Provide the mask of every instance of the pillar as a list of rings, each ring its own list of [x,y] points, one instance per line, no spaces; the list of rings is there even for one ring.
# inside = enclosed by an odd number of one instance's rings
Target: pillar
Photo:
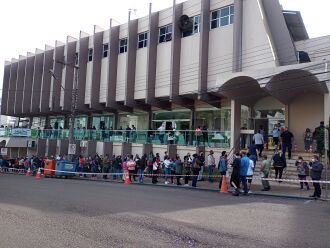
[[[111,157],[113,154],[113,143],[111,142],[104,142],[103,147],[103,152],[105,156],[107,154]]]
[[[68,154],[68,149],[69,141],[66,139],[62,139],[60,140],[59,153],[60,155],[64,155]]]
[[[126,156],[127,154],[131,154],[132,150],[132,143],[124,142],[122,144],[122,156]]]
[[[56,152],[57,144],[57,140],[55,139],[47,139],[47,151],[46,149],[47,156],[53,156],[57,155]]]
[[[177,145],[175,144],[171,144],[167,145],[167,148],[168,154],[170,158],[174,158],[175,160],[177,153]]]
[[[119,116],[118,112],[117,111],[114,115],[113,128],[114,130],[118,130]]]
[[[143,154],[148,154],[152,151],[153,147],[153,145],[149,143],[145,144],[143,144]]]
[[[326,126],[330,124],[329,122],[330,120],[330,95],[329,93],[325,93],[327,94],[324,94],[324,122]]]
[[[87,150],[88,156],[92,156],[92,157],[96,155],[96,148],[97,142],[95,141],[88,141],[87,146]]]
[[[236,100],[231,100],[231,134],[230,147],[236,149],[234,150],[238,150],[240,146],[240,139],[241,119],[241,104]]]
[[[290,113],[289,111],[291,111],[289,109],[289,105],[285,105],[285,126],[289,128],[290,129],[289,123],[290,125],[289,121],[289,117]]]
[[[63,129],[69,129],[70,123],[70,116],[68,115],[64,117],[64,125]]]
[[[39,138],[37,141],[37,155],[40,157],[44,157],[46,153],[46,141],[48,140]]]

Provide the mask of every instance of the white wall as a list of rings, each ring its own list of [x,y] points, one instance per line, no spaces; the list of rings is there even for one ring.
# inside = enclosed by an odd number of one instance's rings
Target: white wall
[[[225,6],[233,4],[235,2],[232,0],[211,0],[210,3],[210,10],[214,10]]]
[[[132,146],[132,151],[131,153],[134,157],[137,153],[141,158],[143,154],[143,145],[141,144],[137,144],[133,143]]]
[[[295,42],[296,48],[299,51],[303,51],[308,52],[308,53],[310,57],[311,61],[316,61],[323,60],[323,58],[327,59],[328,61],[330,58],[330,52],[329,54],[330,48],[330,35],[326,36],[324,36],[306,40]]]
[[[159,13],[159,25],[158,25],[159,27],[172,23],[173,10],[172,7],[170,7],[164,10],[161,10]]]
[[[104,157],[104,152],[103,145],[104,147],[104,142],[97,142],[96,145],[96,153],[100,155],[103,155]]]
[[[319,94],[311,93],[302,94],[295,98],[289,106],[289,127],[290,131],[294,134],[295,138],[295,142],[298,146],[298,150],[302,150],[304,148],[303,143],[304,145],[303,138],[303,134],[306,128],[310,128],[313,132],[320,122],[324,120],[324,96]]]
[[[113,154],[117,156],[120,155],[122,155],[122,144],[120,143],[115,143],[114,141],[113,146]]]
[[[92,60],[91,62],[87,62],[86,73],[86,79],[85,96],[85,104],[90,104],[91,102],[91,95],[92,79],[92,73],[93,67]]]
[[[126,53],[118,54],[117,76],[116,89],[116,101],[124,101],[125,99],[125,93],[126,71],[126,60],[127,58]]]
[[[149,26],[149,16],[144,16],[146,17],[143,17],[139,19],[138,20],[138,28],[137,32],[140,33],[148,31],[149,27],[148,24]]]
[[[99,99],[100,103],[104,103],[106,102],[106,98],[108,86],[107,82],[108,78],[108,65],[109,67],[108,57],[104,58],[102,58],[101,65],[100,85]],[[108,55],[109,57],[109,52]]]
[[[243,6],[243,11],[242,50],[243,55],[242,58],[242,66],[243,70],[254,70],[264,68],[272,67],[276,66],[271,47],[270,39],[266,31],[263,18],[262,9],[259,5],[257,0],[245,0]]]
[[[187,37],[181,39],[181,48],[180,71],[180,77],[179,94],[191,93],[193,91],[198,91],[198,81],[199,59],[199,50],[200,34],[196,34],[191,36]]]
[[[147,48],[142,48],[137,50],[136,55],[136,63],[135,80],[135,84],[134,99],[142,99],[146,98],[146,91],[147,85],[146,83],[147,77],[146,73],[147,69]]]
[[[170,92],[170,76],[171,54],[171,42],[163,42],[165,43],[158,44],[157,51],[157,59],[156,74],[155,91],[155,95],[156,97],[169,96]]]
[[[229,25],[221,27],[214,29],[212,29],[209,34],[209,47],[208,70],[208,88],[211,89],[215,87],[219,87],[218,83],[221,77],[225,76],[225,74],[232,74],[232,67],[233,45],[233,25]]]

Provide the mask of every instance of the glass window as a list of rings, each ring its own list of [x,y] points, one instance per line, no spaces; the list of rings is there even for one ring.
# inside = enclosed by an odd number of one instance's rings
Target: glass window
[[[198,16],[191,17],[190,20],[193,23],[192,28],[191,30],[185,31],[182,33],[183,38],[184,37],[190,36],[196,34],[200,32],[200,15],[196,15]]]
[[[228,25],[233,23],[234,19],[234,6],[232,5],[230,5],[217,10],[212,11],[210,15],[210,29],[212,29]]]
[[[88,53],[88,62],[91,62],[93,59],[93,49],[91,48],[89,48]]]
[[[109,45],[108,43],[104,44],[103,45],[103,58],[108,57]]]
[[[75,55],[75,65],[78,65],[79,63],[79,53],[76,52]]]
[[[159,43],[167,42],[172,40],[172,24],[168,24],[170,25],[167,25],[163,27],[159,28]]]
[[[123,38],[125,39],[121,39],[119,42],[119,53],[123,53],[127,52],[127,38]]]
[[[145,33],[138,34],[138,48],[142,48],[147,47],[148,41],[148,32],[143,32]]]

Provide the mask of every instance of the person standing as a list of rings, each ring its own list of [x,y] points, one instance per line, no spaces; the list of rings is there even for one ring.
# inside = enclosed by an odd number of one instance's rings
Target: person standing
[[[194,154],[193,157],[192,168],[193,172],[192,187],[197,187],[197,181],[199,173],[201,169],[201,162],[199,156],[196,154]]]
[[[208,130],[206,126],[204,125],[202,129],[202,133],[203,137],[204,146],[207,146],[205,145],[209,146],[208,139]]]
[[[269,191],[270,189],[270,185],[268,180],[266,180],[269,176],[270,169],[271,165],[270,161],[267,159],[267,155],[263,155],[263,159],[260,170],[261,172],[261,179],[263,188],[262,191]]]
[[[252,193],[251,188],[253,176],[254,171],[255,167],[254,161],[250,158],[250,154],[247,154],[247,156],[249,159],[249,166],[247,174],[248,189],[248,193]]]
[[[243,187],[243,189],[244,195],[248,195],[247,178],[248,169],[249,169],[250,160],[247,156],[247,155],[246,151],[242,151],[242,157],[240,163],[240,182],[242,183]]]
[[[221,189],[222,182],[222,178],[224,175],[225,177],[227,172],[228,166],[228,164],[226,151],[222,151],[219,161],[218,165],[218,169],[220,173],[221,177],[220,176],[219,189]]]
[[[164,121],[161,126],[157,129],[159,132],[159,137],[158,135],[161,144],[164,144],[164,139],[166,127],[166,125]]]
[[[200,145],[200,141],[202,136],[202,131],[199,125],[195,130],[196,144],[196,146],[199,146]]]
[[[257,130],[259,131],[253,136],[253,140],[255,143],[257,151],[258,149],[259,157],[263,156],[262,155],[262,152],[264,148],[264,135],[261,134],[261,130]]]
[[[284,131],[281,135],[282,145],[282,151],[284,158],[285,156],[286,150],[288,150],[288,159],[291,159],[292,144],[294,136],[288,129],[288,127],[285,127]]]
[[[198,181],[202,181],[204,180],[203,175],[204,168],[205,164],[205,157],[203,152],[200,152],[199,159],[200,163],[201,161],[199,174],[197,179]]]
[[[157,179],[158,167],[159,169],[159,163],[157,162],[157,158],[155,157],[153,158],[152,167],[152,184],[157,184],[158,180]]]
[[[177,182],[178,187],[180,185],[182,185],[180,181],[183,171],[183,164],[179,155],[176,156],[175,167],[175,172],[177,176],[176,175]]]
[[[165,184],[168,184],[169,183],[168,179],[170,172],[170,170],[171,162],[168,156],[165,156],[164,159],[164,166],[165,180]]]
[[[276,151],[274,156],[273,157],[273,164],[275,171],[275,179],[279,178],[280,180],[282,177],[283,171],[286,166],[287,166],[285,156],[282,152],[282,154]],[[279,181],[280,184],[283,181]]]
[[[313,134],[309,128],[306,128],[306,130],[304,134],[304,144],[305,152],[308,152],[310,149],[313,142]]]
[[[318,154],[323,155],[324,153],[324,142],[325,128],[324,123],[322,120],[319,127],[315,128],[315,130],[313,134],[314,138],[316,141],[316,149]]]
[[[274,144],[274,149],[276,150],[278,149],[279,141],[280,131],[279,129],[275,124],[274,127],[272,131],[272,135]]]
[[[241,164],[240,158],[240,154],[238,153],[237,152],[234,156],[234,160],[232,166],[232,172],[230,180],[230,184],[235,190],[233,193],[234,196],[238,196],[239,194],[240,175],[240,162]]]
[[[210,183],[213,183],[213,175],[215,167],[215,159],[213,155],[214,154],[213,150],[210,150],[208,157],[208,171],[209,175],[208,179]]]
[[[141,183],[143,183],[144,179],[144,174],[147,164],[147,154],[144,154],[141,158],[140,162],[140,166],[138,171],[139,181]]]
[[[305,162],[301,156],[299,156],[297,161],[296,161],[295,165],[297,169],[298,177],[299,180],[306,180],[306,178],[309,174],[309,170],[306,160]],[[306,185],[306,189],[309,190],[309,186],[308,182],[300,182],[300,188],[302,191],[304,183]]]
[[[311,170],[311,177],[313,181],[314,191],[313,195],[311,195],[311,197],[320,198],[321,196],[321,190],[320,183],[318,182],[321,178],[322,175],[323,165],[324,164],[320,163],[319,158],[317,155],[313,155],[313,157],[310,164]]]
[[[192,161],[190,157],[190,156],[189,152],[184,158],[184,160],[183,164],[185,177],[184,178],[184,184],[185,182],[184,186],[189,186],[189,182],[191,173]]]

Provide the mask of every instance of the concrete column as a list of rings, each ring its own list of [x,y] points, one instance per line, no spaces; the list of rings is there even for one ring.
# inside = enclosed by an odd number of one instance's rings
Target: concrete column
[[[64,125],[63,129],[69,129],[70,121],[70,115],[69,117],[68,115],[64,117]]]
[[[113,143],[111,142],[104,142],[103,147],[103,154],[105,155],[107,154],[111,157],[113,154]]]
[[[132,150],[132,143],[123,142],[122,145],[122,156],[126,156],[127,154],[131,154]]]
[[[10,75],[8,91],[7,103],[7,107],[6,114],[10,116],[13,115],[14,115],[14,110],[15,104],[14,106],[15,101],[16,83],[17,78],[18,64],[17,60],[12,60],[12,63],[10,67]]]
[[[42,77],[44,58],[44,54],[42,50],[36,49],[36,52],[34,64],[33,80],[32,85],[32,90],[30,102],[31,106],[30,109],[31,113],[36,114],[39,112],[39,108],[41,93],[40,88],[41,90],[42,81]]]
[[[198,155],[202,152],[203,152],[205,156],[205,146],[199,146],[197,147],[196,148],[196,154],[198,154]]]
[[[330,97],[329,93],[325,94],[324,95],[324,117],[325,125],[328,125],[330,120]]]
[[[240,125],[241,119],[241,103],[240,103],[236,100],[231,100],[231,134],[230,147],[238,150],[240,146],[240,139],[239,141],[240,135],[240,131],[241,123]]]
[[[235,11],[233,29],[234,29],[233,34],[233,66],[232,71],[234,72],[238,72],[242,70],[242,30],[243,10],[243,1],[241,0],[235,0],[234,3],[234,7]]]
[[[60,142],[59,151],[60,155],[64,155],[68,153],[68,150],[69,140],[65,139],[61,139]]]
[[[45,156],[46,152],[46,141],[48,140],[44,139],[40,139],[40,137],[37,141],[37,155],[41,157]]]
[[[31,109],[31,102],[32,90],[33,78],[34,70],[35,58],[34,54],[30,53],[27,53],[27,60],[25,70],[24,86],[22,104],[22,112],[25,114],[29,113]]]
[[[3,87],[1,103],[1,113],[2,115],[6,115],[7,111],[7,102],[9,90],[10,74],[11,68],[11,64],[8,60],[7,62],[6,60],[4,70],[3,75],[4,73],[3,80]]]
[[[148,155],[152,150],[153,149],[153,145],[151,144],[143,144],[143,154],[147,154]]]
[[[177,154],[177,145],[175,144],[170,144],[166,146],[168,147],[167,148],[168,154],[170,158],[175,158]]]
[[[44,58],[43,69],[41,87],[40,101],[39,106],[40,112],[44,113],[48,113],[49,112],[49,108],[51,87],[52,77],[48,70],[54,70],[53,65],[54,61],[53,60],[54,53],[54,49],[47,48],[51,50],[46,50],[44,54]],[[40,87],[39,89],[35,89],[40,92]]]
[[[47,139],[47,143],[46,148],[47,146],[46,155],[49,156],[55,156],[56,154],[57,140],[55,139]]]
[[[289,113],[290,109],[289,111],[289,105],[285,105],[285,126],[286,126],[290,129],[289,123],[290,125],[289,119],[290,111]]]
[[[96,155],[96,148],[97,142],[95,141],[88,141],[87,148],[87,152],[89,156],[93,156]]]

